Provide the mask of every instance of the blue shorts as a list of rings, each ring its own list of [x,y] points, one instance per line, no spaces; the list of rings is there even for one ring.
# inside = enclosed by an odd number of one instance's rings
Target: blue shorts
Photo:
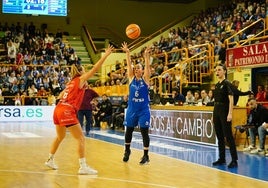
[[[130,110],[126,110],[126,116],[125,120],[124,125],[128,127],[133,127],[140,126],[142,128],[146,128],[150,127],[150,112],[149,110],[143,111],[134,111],[134,112]]]

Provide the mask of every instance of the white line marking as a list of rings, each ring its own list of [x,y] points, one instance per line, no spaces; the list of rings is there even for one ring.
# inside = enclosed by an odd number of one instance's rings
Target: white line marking
[[[100,177],[96,175],[84,175],[66,174],[58,174],[52,173],[38,172],[32,171],[14,170],[0,170],[0,172],[13,173],[17,173],[34,174],[47,175],[58,176],[75,177],[85,177],[91,179],[96,179],[112,181],[117,181],[129,183],[136,184],[151,186],[157,187],[170,188],[176,188],[173,186],[163,185],[151,183],[147,183],[139,181],[126,180],[122,179],[110,178]],[[56,172],[58,171],[54,171],[52,172]]]
[[[28,132],[3,132],[5,133],[0,133],[3,135],[9,138],[37,138],[42,136],[39,136],[39,135]]]
[[[171,145],[162,143],[158,141],[151,141],[150,144],[150,146],[155,146],[161,148],[173,150],[178,151],[197,151],[194,149],[184,147]],[[91,132],[97,135],[105,136],[111,138],[119,139],[120,140],[124,140],[124,136],[114,134],[110,134],[106,132],[99,132],[95,131],[93,132],[93,131]],[[134,142],[142,144],[142,142],[143,142],[141,138],[137,138],[133,137],[132,139],[132,143]]]

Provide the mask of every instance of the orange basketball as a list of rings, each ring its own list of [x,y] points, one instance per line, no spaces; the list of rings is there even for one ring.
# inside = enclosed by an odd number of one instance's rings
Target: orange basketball
[[[136,39],[140,36],[141,32],[141,31],[140,27],[136,24],[129,24],[126,28],[126,34],[128,38],[132,39]]]

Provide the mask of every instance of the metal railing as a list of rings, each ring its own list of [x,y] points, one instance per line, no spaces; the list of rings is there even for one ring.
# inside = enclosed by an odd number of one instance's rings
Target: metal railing
[[[226,49],[236,47],[254,43],[256,41],[258,41],[262,39],[267,39],[268,37],[267,32],[268,30],[266,24],[266,20],[263,18],[262,18],[252,23],[247,26],[226,39],[225,38],[224,44],[225,42]],[[249,33],[246,39],[240,39],[240,36],[245,35],[247,34],[245,33]]]

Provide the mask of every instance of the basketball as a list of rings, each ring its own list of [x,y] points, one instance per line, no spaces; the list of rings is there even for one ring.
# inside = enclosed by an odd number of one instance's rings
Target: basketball
[[[136,24],[129,24],[126,28],[126,34],[128,38],[132,39],[136,39],[140,36],[141,32],[141,31],[140,27]]]

